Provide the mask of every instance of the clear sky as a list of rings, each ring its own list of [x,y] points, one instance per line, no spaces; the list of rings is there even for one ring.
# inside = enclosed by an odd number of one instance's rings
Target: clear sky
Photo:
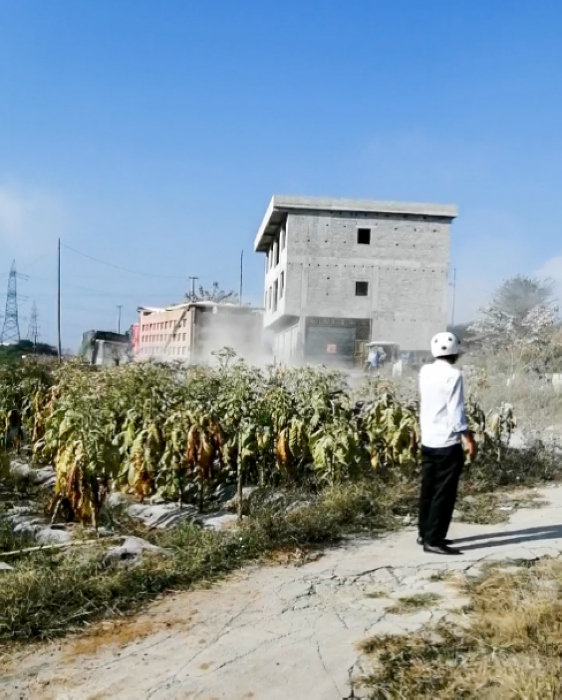
[[[42,338],[55,340],[56,241],[101,260],[159,277],[133,274],[105,266],[62,248],[63,346],[77,348],[82,330],[116,327],[116,304],[123,305],[123,326],[135,320],[137,305],[162,305],[181,300],[191,274],[208,286],[216,279],[224,288],[237,288],[240,250],[245,250],[246,300],[262,303],[263,259],[252,251],[253,238],[272,193],[457,203],[460,214],[453,228],[452,261],[457,270],[457,320],[467,320],[503,278],[518,273],[556,276],[562,298],[562,158],[562,4],[553,0],[321,0],[92,0],[0,0],[0,307],[12,258],[30,280],[19,282],[21,317],[28,317],[31,301],[37,301]]]

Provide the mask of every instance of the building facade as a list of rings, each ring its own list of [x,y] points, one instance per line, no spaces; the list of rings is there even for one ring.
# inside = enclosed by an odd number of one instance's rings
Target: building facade
[[[133,352],[130,335],[117,333],[106,331],[98,331],[93,330],[83,333],[79,355],[89,363],[93,365],[104,366],[116,366],[128,362],[132,356]]]
[[[255,361],[263,350],[262,338],[263,334],[263,311],[260,309],[208,302],[186,302],[164,308],[140,307],[135,356],[138,360],[156,359],[163,361],[206,362],[211,358],[212,353],[225,347],[232,347],[237,354]]]
[[[347,366],[357,363],[368,341],[396,342],[403,351],[420,351],[427,349],[431,336],[447,326],[448,286],[451,222],[457,216],[456,207],[447,205],[398,203],[356,200],[274,196],[271,201],[255,240],[255,251],[264,253],[266,258],[264,327],[274,333],[274,356],[281,361],[326,361]]]

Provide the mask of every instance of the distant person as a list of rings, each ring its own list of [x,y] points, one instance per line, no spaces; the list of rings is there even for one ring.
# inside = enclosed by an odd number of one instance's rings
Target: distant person
[[[462,371],[454,367],[460,355],[460,342],[454,334],[446,332],[437,334],[431,341],[431,351],[435,361],[420,368],[419,384],[421,404],[420,413],[422,452],[422,478],[419,517],[419,532],[418,543],[424,546],[424,551],[447,555],[461,554],[460,550],[453,548],[446,538],[454,509],[459,479],[464,465],[463,443],[472,461],[477,455],[477,446],[468,426],[464,405]]]
[[[380,352],[379,348],[372,346],[369,351],[366,367],[367,371],[371,372],[379,368],[381,359]]]
[[[382,347],[378,347],[379,357],[379,365],[380,365],[384,364],[387,358],[387,354],[386,353]]]

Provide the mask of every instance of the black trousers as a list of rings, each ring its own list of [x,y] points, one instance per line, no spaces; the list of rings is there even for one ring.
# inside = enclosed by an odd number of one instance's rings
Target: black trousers
[[[431,448],[422,446],[422,476],[421,493],[419,509],[419,534],[427,545],[437,546],[445,539],[451,521],[457,495],[458,484],[464,463],[464,454],[461,444],[442,448]]]

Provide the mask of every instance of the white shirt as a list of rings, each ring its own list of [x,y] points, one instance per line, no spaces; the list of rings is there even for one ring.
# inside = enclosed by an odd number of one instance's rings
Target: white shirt
[[[437,359],[432,364],[424,365],[420,371],[419,384],[421,402],[420,411],[421,437],[422,445],[433,448],[447,447],[457,444],[461,441],[461,435],[469,430],[464,408],[463,381],[462,372],[445,360]]]

